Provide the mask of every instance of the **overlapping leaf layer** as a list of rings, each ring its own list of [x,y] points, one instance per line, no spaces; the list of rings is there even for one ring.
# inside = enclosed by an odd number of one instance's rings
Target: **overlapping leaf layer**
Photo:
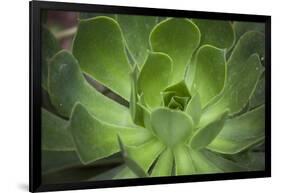
[[[43,35],[43,71],[42,88],[47,92],[52,108],[42,108],[42,135],[43,171],[46,176],[65,175],[59,173],[66,168],[89,168],[90,173],[78,175],[79,180],[100,180],[144,177],[231,172],[264,169],[263,161],[258,164],[252,160],[265,158],[261,147],[264,141],[264,79],[262,59],[264,55],[264,24],[209,20],[176,18],[160,18],[156,17],[119,15],[103,16],[92,15],[86,18],[81,19],[74,39],[72,52],[59,49],[52,34],[45,27]],[[85,74],[128,101],[129,106],[122,105],[99,92],[85,79]],[[103,162],[111,167],[100,168]]]

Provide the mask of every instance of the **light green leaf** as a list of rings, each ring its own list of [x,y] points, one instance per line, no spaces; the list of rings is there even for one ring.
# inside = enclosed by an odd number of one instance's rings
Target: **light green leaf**
[[[67,121],[49,112],[44,109],[42,109],[42,148],[43,150],[64,151],[68,151],[75,150],[72,137],[68,130],[67,129],[68,125]]]
[[[198,46],[200,41],[200,32],[196,25],[188,19],[178,18],[171,18],[173,19],[168,19],[161,22],[155,26],[150,35],[150,40],[151,46],[153,51],[159,52],[163,52],[167,54],[172,58],[173,62],[173,70],[172,83],[175,83],[183,79],[187,66],[191,59],[193,53]]]
[[[145,173],[147,173],[152,164],[163,151],[165,149],[165,145],[155,138],[154,138],[149,141],[143,144],[136,146],[130,146],[125,144],[124,147],[124,156],[127,163],[130,168],[131,169],[137,174],[142,173],[135,170],[141,170]]]
[[[137,89],[138,89],[137,85],[138,73],[139,75],[138,67],[135,65],[131,74],[130,73],[131,86],[131,90],[130,101],[129,105],[131,116],[133,120],[136,124],[141,124],[139,118],[142,114],[143,113],[139,111],[141,110],[137,107],[138,98]]]
[[[117,16],[117,20],[122,30],[124,37],[126,41],[127,47],[135,62],[138,66],[142,66],[144,64],[145,60],[148,55],[148,50],[150,50],[149,39],[149,35],[153,27],[156,25],[157,21],[157,17],[153,16],[127,15],[120,14],[118,15]]]
[[[118,94],[127,100],[129,100],[130,96],[130,79],[129,74],[131,71],[131,67],[126,56],[125,47],[120,27],[116,21],[108,17],[99,16],[92,19],[80,20],[77,33],[74,40],[73,47],[73,54],[77,59],[80,65],[82,70],[86,73],[94,77],[98,81]]]
[[[137,65],[136,64],[133,71],[131,74],[131,93],[130,104],[130,109],[131,115],[133,120],[136,124],[146,128],[151,128],[150,123],[150,113],[148,109],[142,104],[140,104],[145,102],[143,101],[139,101],[139,98],[137,92],[138,88],[137,84],[138,74],[139,73]]]
[[[217,152],[227,154],[234,154],[239,152],[247,148],[260,142],[264,139],[265,125],[265,116],[264,112],[265,108],[263,105],[242,115],[236,117],[232,119],[227,120],[222,130],[212,143],[208,145],[208,149]]]
[[[175,111],[167,108],[160,108],[158,109],[157,109],[151,113],[151,120],[152,128],[155,133],[156,136],[165,144],[170,147],[174,147],[175,145],[182,144],[190,137],[192,130],[192,128],[193,124],[191,118],[183,112],[179,111]]]
[[[213,119],[218,113],[227,108],[230,110],[230,115],[240,112],[245,106],[254,92],[260,76],[263,70],[258,53],[263,56],[264,48],[264,36],[257,32],[248,32],[242,36],[233,51],[233,53],[228,61],[227,78],[224,88],[217,101],[210,105],[206,108],[204,113],[201,118],[201,122],[207,122]]]
[[[195,78],[193,84],[194,87],[200,95],[201,103],[203,107],[214,97],[220,93],[223,88],[226,78],[226,68],[225,51],[209,45],[206,45],[199,48],[195,57],[194,65],[196,65]]]
[[[199,123],[202,111],[202,108],[199,94],[198,93],[193,96],[192,97],[186,107],[185,111],[191,118],[192,116],[193,124],[194,122],[194,127],[192,128],[196,128],[197,124]]]
[[[174,158],[173,160],[173,154],[171,150],[172,149],[167,148],[159,157],[152,171],[151,175],[152,177],[167,176],[171,176],[172,172]]]
[[[161,105],[161,91],[168,86],[170,77],[172,72],[172,61],[168,55],[161,53],[150,53],[141,70],[140,75],[138,80],[139,90],[143,93],[144,99],[146,103],[149,107],[154,108]],[[155,73],[157,73],[157,76],[155,76]]]
[[[218,48],[224,49],[228,49],[231,48],[234,43],[235,37],[234,31],[230,21],[217,20],[203,19],[193,19],[192,21],[197,25],[200,30],[201,34],[201,40],[200,45],[209,44]]]
[[[180,145],[173,149],[173,150],[175,162],[175,174],[178,175],[186,175],[195,174],[196,172],[196,170],[193,164],[192,158],[188,151],[187,147],[183,146],[185,145]]]
[[[79,68],[77,61],[69,52],[65,51],[60,51],[52,60],[50,64],[50,69],[48,85],[49,83],[49,93],[52,103],[57,110],[62,116],[69,117],[73,107],[75,103],[79,101],[81,103],[86,106],[88,111],[100,119],[107,122],[119,125],[134,126],[134,124],[132,121],[129,109],[106,97],[100,93],[90,85],[85,79]]]
[[[131,171],[132,171],[139,177],[146,177],[148,176],[148,172],[145,171],[139,164],[135,159],[128,155],[128,148],[122,141],[121,137],[119,136],[118,135],[118,140],[121,151],[121,153],[125,162],[125,163]]]
[[[120,135],[126,144],[132,145],[136,145],[141,144],[150,139],[152,136],[150,131],[144,128],[136,128],[120,127],[103,122],[99,120],[94,116],[90,115],[88,111],[80,104],[76,104],[72,113],[70,125],[70,129],[78,152],[82,162],[87,163],[106,157],[120,151],[120,149],[118,141],[117,136]]]
[[[42,69],[42,87],[46,90],[48,90],[47,86],[48,72],[49,61],[60,49],[59,45],[56,39],[52,33],[45,27],[42,27],[42,35],[41,33],[42,39],[42,48],[41,63]]]
[[[200,149],[205,147],[213,141],[218,134],[219,134],[223,127],[227,116],[228,114],[228,110],[224,112],[213,122],[209,123],[209,124],[198,129],[193,135],[190,141],[190,144],[191,148],[196,149]]]

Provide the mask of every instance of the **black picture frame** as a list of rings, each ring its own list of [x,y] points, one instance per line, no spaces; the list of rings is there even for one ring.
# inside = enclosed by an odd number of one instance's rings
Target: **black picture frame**
[[[271,177],[271,17],[264,15],[253,15],[241,14],[191,11],[134,7],[114,6],[72,3],[31,1],[30,4],[30,59],[30,120],[30,156],[29,169],[30,167],[29,188],[29,192],[48,191],[73,190],[80,189],[101,188],[131,186],[174,183],[206,181],[222,180],[267,177]],[[41,97],[41,47],[40,20],[42,10],[57,10],[66,11],[89,12],[115,13],[124,14],[145,15],[158,16],[187,17],[207,19],[246,21],[265,22],[265,48],[266,54],[265,61],[266,65],[265,74],[266,81],[265,88],[265,105],[266,109],[265,122],[266,127],[265,134],[265,171],[244,172],[228,173],[180,176],[161,177],[151,178],[144,178],[120,180],[113,180],[90,182],[83,182],[59,184],[42,184],[41,181]]]

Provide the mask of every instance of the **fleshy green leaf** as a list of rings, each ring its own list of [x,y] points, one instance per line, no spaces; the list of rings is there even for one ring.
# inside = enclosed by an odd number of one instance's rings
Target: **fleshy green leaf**
[[[124,37],[126,41],[127,47],[135,62],[136,63],[140,66],[144,64],[145,60],[148,55],[148,50],[150,50],[149,39],[149,35],[152,29],[156,24],[157,20],[157,17],[153,16],[149,16],[125,15],[118,14],[120,15],[117,15],[117,20],[122,30]]]
[[[134,178],[138,178],[138,177],[127,165],[126,167],[122,169],[122,170],[118,172],[116,176],[115,175],[113,179],[127,179]],[[106,180],[108,180],[107,178]]]
[[[264,139],[265,121],[265,116],[264,112],[265,108],[264,105],[257,108],[242,115],[236,117],[232,119],[227,120],[222,130],[217,137],[213,140],[211,144],[209,144],[208,149],[217,152],[227,154],[234,154],[239,152],[251,146],[260,142]]]
[[[175,111],[167,108],[161,108],[157,109],[151,113],[151,120],[152,128],[158,138],[165,144],[170,147],[174,147],[175,145],[182,144],[190,137],[192,130],[193,123],[192,122],[191,118],[183,112],[179,111]]]
[[[44,174],[47,173],[53,172],[59,170],[70,167],[82,165],[82,164],[76,152],[74,151],[50,151],[42,150],[42,171]]]
[[[149,130],[142,128],[134,128],[120,127],[103,122],[99,120],[94,116],[91,116],[88,112],[80,103],[75,105],[71,118],[71,124],[70,129],[78,152],[82,162],[87,163],[106,157],[120,151],[120,149],[117,136],[120,135],[126,144],[135,145],[143,143],[151,138],[151,133]]]
[[[152,171],[151,175],[152,177],[163,176],[171,176],[172,172],[173,164],[173,154],[171,150],[171,149],[168,148],[161,154],[157,160],[157,161]]]
[[[145,171],[139,164],[135,159],[128,155],[128,150],[126,145],[125,144],[124,145],[120,136],[118,136],[118,140],[122,155],[126,165],[127,165],[129,169],[135,173],[138,177],[146,177],[148,176],[148,172]]]
[[[244,167],[243,167],[236,163],[231,160],[226,159],[219,154],[216,154],[212,152],[205,150],[202,152],[207,159],[208,159],[215,165],[223,171],[226,172],[234,172],[245,171],[248,170]]]
[[[194,124],[194,128],[196,128],[197,124],[199,123],[202,111],[202,108],[200,98],[198,93],[193,96],[192,97],[186,107],[185,111],[190,117],[191,115]]]
[[[264,23],[251,22],[239,21],[235,21],[233,24],[233,26],[235,31],[236,37],[237,42],[241,36],[247,32],[251,31],[255,31],[263,33],[265,32],[265,27]]]
[[[50,64],[49,83],[49,93],[52,103],[57,110],[62,116],[69,117],[71,113],[72,109],[74,105],[78,101],[87,107],[88,111],[100,119],[107,122],[119,125],[126,125],[133,126],[134,124],[132,121],[130,114],[129,109],[108,98],[104,96],[91,86],[89,84],[85,79],[79,68],[77,61],[69,52],[65,51],[61,51],[53,58]]]
[[[239,41],[233,51],[233,53],[228,61],[227,78],[224,88],[218,100],[208,107],[205,111],[201,118],[201,122],[207,122],[213,119],[218,113],[227,108],[230,110],[230,114],[232,115],[242,110],[248,102],[255,89],[258,82],[260,76],[263,70],[263,68],[260,62],[259,55],[263,55],[264,49],[264,36],[257,32],[249,32],[244,34]]]
[[[114,156],[114,155],[109,158],[103,159],[90,164],[91,165],[82,165],[80,161],[80,165],[64,165],[68,167],[64,168],[61,168],[60,170],[43,173],[42,178],[42,183],[46,184],[67,183],[81,181],[87,181],[91,178],[112,169],[121,163],[116,164],[115,160],[111,160]],[[55,165],[59,163],[63,164],[63,160],[68,161],[72,158],[64,154],[63,153],[59,154],[61,152],[56,152],[58,156],[59,157],[54,156],[51,160],[49,160],[48,164],[53,165]],[[79,162],[79,158],[77,157],[77,158]],[[69,153],[70,151],[66,152]]]
[[[264,34],[263,34],[259,32],[251,31],[246,33],[239,39],[228,61],[228,71],[232,72],[233,74],[234,70],[238,70],[242,66],[241,61],[242,63],[248,60],[253,54],[257,53],[260,58],[264,57],[265,41]],[[229,76],[228,79],[232,77],[233,76]]]
[[[68,130],[67,131],[68,123],[68,122],[47,111],[44,109],[42,109],[42,149],[46,150],[61,151],[66,151],[75,150],[72,137]]]
[[[161,91],[168,86],[169,82],[169,77],[171,76],[172,70],[172,61],[168,55],[161,53],[150,53],[141,70],[140,75],[138,80],[139,90],[143,93],[145,102],[150,106],[148,107],[154,108],[161,105]],[[157,73],[157,76],[154,74]]]
[[[259,106],[263,104],[265,104],[265,73],[263,73],[260,78],[254,93],[251,98],[250,101],[250,108],[254,108]]]
[[[136,124],[146,128],[151,128],[150,123],[150,113],[148,109],[142,104],[144,101],[140,102],[139,99],[137,92],[138,88],[137,84],[138,74],[138,68],[136,64],[133,71],[131,74],[131,92],[130,105],[130,109],[131,115],[133,120]]]
[[[173,149],[173,150],[175,162],[175,174],[178,175],[188,175],[193,174],[196,172],[195,168],[193,164],[192,158],[188,151],[187,147],[183,146],[185,145],[180,145]]]
[[[228,115],[228,111],[227,111],[225,112],[224,112],[213,122],[197,130],[196,131],[192,137],[190,141],[190,144],[191,148],[196,149],[200,149],[206,146],[211,143],[218,134],[219,134],[223,127],[227,116]]]
[[[73,49],[73,54],[77,59],[83,71],[92,76],[98,81],[118,94],[127,100],[129,100],[130,96],[130,79],[129,74],[131,71],[131,67],[126,56],[125,47],[120,27],[116,21],[108,17],[99,16],[92,19],[80,20],[76,36],[74,40]]]
[[[222,170],[218,168],[215,164],[206,158],[205,156],[201,151],[193,150],[190,147],[188,150],[189,152],[190,157],[191,155],[192,162],[196,171],[196,174],[216,173],[220,173],[223,172]]]
[[[193,53],[198,46],[200,41],[200,32],[196,25],[188,19],[177,18],[168,19],[163,21],[156,25],[152,31],[150,36],[150,40],[151,46],[153,51],[159,52],[163,52],[167,54],[172,58],[173,62],[173,70],[172,83],[175,83],[183,79],[188,63],[189,63]]]
[[[124,165],[118,166],[108,171],[104,172],[99,175],[95,176],[94,178],[90,178],[89,181],[96,181],[105,180],[118,179],[122,179],[137,178],[138,176],[125,165],[127,164],[122,164]]]
[[[196,66],[195,78],[193,84],[194,87],[200,95],[201,103],[203,107],[214,97],[220,93],[223,88],[226,77],[226,70],[225,51],[209,45],[204,46],[200,47],[196,54],[196,58],[194,63]]]
[[[212,45],[218,48],[224,49],[228,49],[231,48],[234,43],[235,38],[234,31],[230,22],[230,21],[215,20],[205,19],[193,19],[192,21],[197,25],[200,30],[201,34],[201,40],[200,44],[202,45],[207,44]]]
[[[241,153],[231,156],[232,159],[236,161],[236,163],[240,165],[245,168],[247,168],[244,170],[253,171],[260,171],[265,169],[265,152],[259,152],[251,151],[251,150],[249,151],[241,152]]]
[[[141,124],[139,118],[142,114],[142,112],[140,112],[140,108],[139,110],[137,106],[138,99],[137,88],[138,90],[137,83],[138,75],[139,73],[138,68],[135,64],[135,66],[132,72],[130,77],[131,81],[131,90],[130,101],[129,105],[131,116],[133,120],[136,124]]]
[[[49,89],[47,87],[48,71],[49,61],[60,49],[59,45],[56,39],[52,33],[45,27],[42,27],[42,54],[41,58],[42,74],[42,86],[45,90]]]
[[[145,173],[147,173],[152,164],[163,151],[165,149],[165,145],[160,142],[160,141],[154,138],[147,142],[143,144],[136,146],[129,146],[125,144],[124,147],[124,156],[126,160],[128,165],[133,171],[140,170],[140,169]],[[137,171],[136,173],[142,173]]]

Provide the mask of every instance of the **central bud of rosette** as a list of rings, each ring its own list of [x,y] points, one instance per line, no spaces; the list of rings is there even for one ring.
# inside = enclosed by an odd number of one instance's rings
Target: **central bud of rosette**
[[[180,82],[170,86],[165,89],[161,94],[162,94],[164,106],[165,106],[171,109],[180,110],[184,111],[191,97],[190,93],[186,85],[184,80]]]
[[[152,111],[151,116],[151,125],[154,132],[157,137],[165,144],[169,147],[173,147],[179,144],[184,143],[190,138],[192,132],[193,122],[190,117],[183,112],[191,98],[191,96],[189,91],[184,80],[169,86],[161,92],[163,100],[162,104],[164,107],[156,109],[157,110]]]

